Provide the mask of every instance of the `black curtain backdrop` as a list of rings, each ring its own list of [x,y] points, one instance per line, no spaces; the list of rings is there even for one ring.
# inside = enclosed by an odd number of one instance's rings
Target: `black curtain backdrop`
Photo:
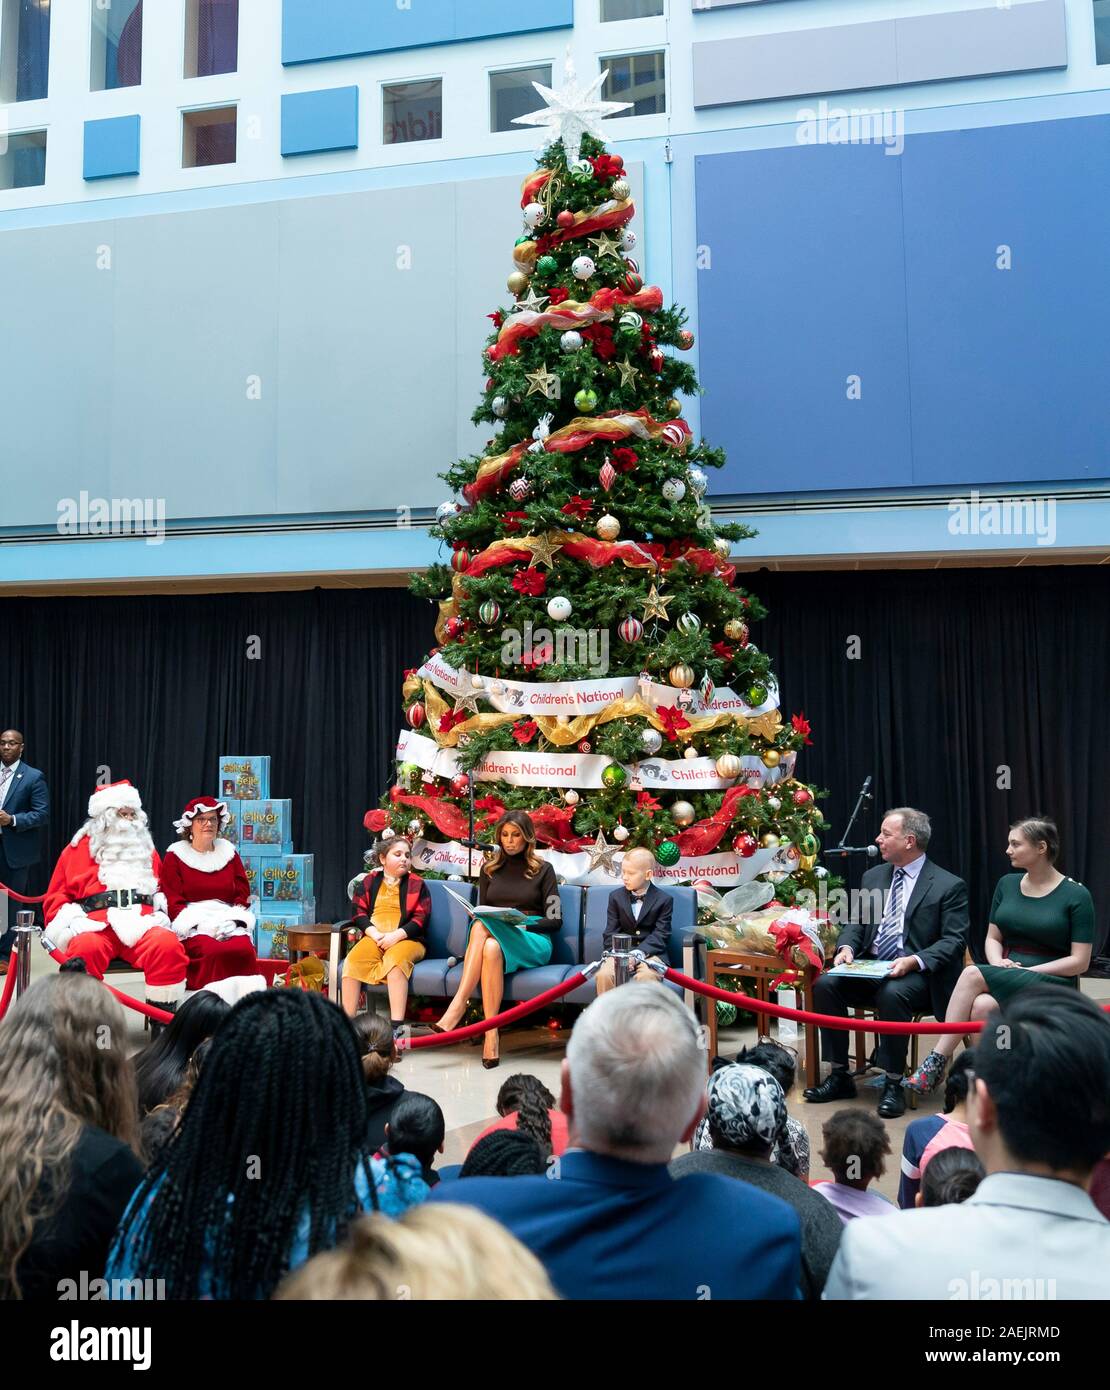
[[[876,572],[759,572],[742,578],[771,611],[751,638],[771,656],[780,682],[784,718],[801,709],[813,723],[815,745],[799,759],[798,774],[829,791],[827,845],[840,835],[865,775],[873,774],[875,801],[857,823],[851,843],[873,839],[885,806],[915,804],[933,817],[932,857],[970,883],[973,946],[982,943],[993,886],[1008,866],[1003,854],[1009,821],[1037,811],[1055,816],[1062,834],[1061,869],[1091,888],[1104,941],[1110,892],[1110,864],[1101,827],[1110,761],[1102,728],[1110,690],[1110,569],[1079,567]],[[389,782],[404,667],[415,666],[433,644],[433,607],[398,590],[319,591],[168,597],[9,599],[0,608],[0,726],[23,729],[27,761],[46,772],[53,799],[48,858],[32,875],[32,891],[42,891],[56,854],[81,821],[101,767],[139,784],[159,848],[173,840],[172,822],[189,796],[216,791],[217,760],[221,754],[270,754],[272,795],[292,798],[295,851],[315,854],[318,914],[322,921],[344,910],[346,881],[359,870],[368,838],[360,821]],[[853,887],[866,863],[856,860],[847,873]]]

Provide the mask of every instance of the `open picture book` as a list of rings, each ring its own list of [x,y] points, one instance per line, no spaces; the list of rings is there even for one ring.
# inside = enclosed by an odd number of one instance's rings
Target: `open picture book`
[[[474,905],[470,904],[462,895],[446,886],[444,890],[461,905],[471,919],[509,926],[524,926],[534,919],[514,908]]]

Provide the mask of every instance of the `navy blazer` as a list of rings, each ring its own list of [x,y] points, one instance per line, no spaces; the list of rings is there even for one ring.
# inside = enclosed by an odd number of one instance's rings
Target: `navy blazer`
[[[16,818],[16,826],[0,827],[0,847],[10,868],[27,868],[39,862],[42,848],[42,831],[49,822],[49,794],[47,784],[42,772],[21,761],[9,786],[2,810]]]
[[[782,1200],[736,1179],[702,1172],[675,1180],[665,1164],[639,1164],[571,1149],[554,1162],[546,1175],[463,1179],[440,1182],[428,1200],[472,1204],[504,1225],[542,1262],[556,1290],[566,1299],[598,1300],[633,1299],[796,1299],[800,1280],[800,1227],[796,1212]]]
[[[667,962],[673,904],[672,896],[648,882],[638,920],[633,916],[631,894],[623,886],[612,891],[607,904],[607,920],[603,938],[604,950],[611,949],[613,934],[623,933],[632,937],[633,949],[642,951],[647,957],[656,956]]]

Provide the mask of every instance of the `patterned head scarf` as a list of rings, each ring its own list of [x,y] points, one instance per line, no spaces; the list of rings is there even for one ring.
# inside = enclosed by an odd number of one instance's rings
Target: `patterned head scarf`
[[[732,1064],[718,1070],[710,1078],[707,1084],[709,1121],[712,1132],[730,1147],[744,1150],[756,1142],[771,1147],[780,1141],[786,1128],[787,1112],[784,1094],[778,1082],[763,1069],[749,1064]]]

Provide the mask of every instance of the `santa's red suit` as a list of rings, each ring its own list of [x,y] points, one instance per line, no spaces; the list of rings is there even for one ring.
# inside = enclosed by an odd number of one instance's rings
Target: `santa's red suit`
[[[212,982],[235,976],[257,975],[259,971],[252,939],[255,919],[249,908],[249,885],[241,859],[230,842],[217,837],[211,850],[199,851],[185,838],[170,845],[162,862],[161,881],[173,930],[183,944],[189,960],[187,980],[189,990],[197,990]]]
[[[184,948],[169,927],[158,880],[161,863],[145,828],[145,815],[135,823],[131,842],[123,847],[113,838],[110,813],[126,806],[142,813],[137,790],[125,782],[98,789],[89,800],[89,820],[61,853],[44,900],[45,938],[68,959],[83,958],[89,973],[101,979],[112,959],[119,957],[145,974],[147,1002],[175,1005],[184,995],[187,961]],[[132,894],[147,898],[147,902],[133,902]]]

